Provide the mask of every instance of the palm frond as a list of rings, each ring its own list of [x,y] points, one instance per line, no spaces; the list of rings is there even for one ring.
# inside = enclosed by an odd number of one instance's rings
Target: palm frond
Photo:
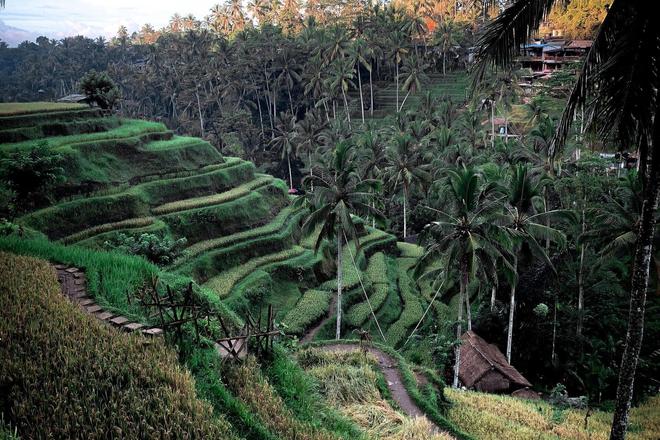
[[[504,67],[510,65],[520,50],[521,45],[526,44],[532,35],[536,33],[541,23],[549,13],[555,3],[567,3],[563,0],[518,0],[505,10],[491,23],[487,27],[477,44],[476,63],[473,70],[473,90],[483,79],[487,68],[494,66]]]

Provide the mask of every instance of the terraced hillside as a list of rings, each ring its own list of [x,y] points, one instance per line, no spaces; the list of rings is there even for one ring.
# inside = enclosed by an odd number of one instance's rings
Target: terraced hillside
[[[306,341],[333,339],[337,284],[332,259],[323,257],[334,246],[325,242],[317,254],[312,250],[319,231],[302,237],[300,225],[305,212],[293,210],[285,183],[274,177],[257,173],[254,164],[237,158],[223,157],[212,145],[199,139],[177,136],[160,123],[117,118],[86,107],[28,107],[17,113],[0,112],[0,157],[6,157],[17,151],[45,148],[63,155],[66,180],[57,184],[51,203],[15,219],[27,237],[0,237],[0,249],[82,269],[87,280],[87,295],[108,315],[120,315],[147,326],[157,324],[155,316],[131,299],[140,286],[156,278],[173,287],[188,285],[191,278],[198,298],[235,330],[241,327],[248,312],[257,317],[269,304],[274,306],[276,322],[284,332]],[[298,393],[307,393],[307,407],[324,408],[301,368],[283,353],[276,356],[285,371],[297,370],[297,383],[273,370],[266,374],[255,367],[227,371],[228,388],[221,387],[216,351],[212,347],[194,349],[188,361],[199,391],[243,438],[291,438],[299,433],[319,432],[317,438],[360,438],[358,427],[323,408],[318,414],[301,409],[282,388],[299,387]],[[399,347],[412,326],[416,323],[426,302],[408,273],[413,260],[401,253],[393,235],[364,225],[358,219],[359,240],[344,247],[343,337],[350,339],[358,337],[354,329],[368,329],[388,345]],[[124,237],[138,237],[146,233],[175,241],[185,238],[185,250],[165,266],[158,267],[144,260],[117,252],[107,252],[108,244]],[[429,410],[436,427],[443,421],[435,409]],[[399,393],[418,392],[413,380]],[[285,404],[291,408],[278,415],[271,409]],[[274,406],[268,411],[263,410],[264,399]],[[325,428],[335,433],[326,436]]]
[[[304,214],[291,208],[286,185],[277,178],[257,173],[253,164],[237,158],[223,157],[213,146],[199,139],[176,136],[160,123],[105,116],[97,110],[76,106],[0,116],[0,157],[41,144],[64,156],[66,181],[59,184],[55,192],[55,203],[24,215],[16,221],[27,229],[41,232],[51,241],[101,250],[122,235],[137,236],[147,233],[176,240],[186,238],[184,252],[164,269],[175,276],[190,276],[207,291],[240,315],[273,304],[284,329],[300,337],[308,334],[314,326],[320,326],[316,339],[332,336],[332,316],[337,287],[332,267],[322,263],[323,252],[313,253],[314,235],[301,238],[299,225]],[[344,248],[345,334],[350,337],[354,328],[369,328],[377,334],[381,333],[374,325],[373,314],[385,323],[381,332],[398,345],[414,319],[419,319],[421,299],[417,290],[410,291],[406,271],[394,262],[398,252],[393,235],[363,226],[359,254],[354,243]]]
[[[428,80],[419,91],[410,95],[403,106],[403,111],[416,108],[427,91],[437,98],[446,97],[457,103],[463,102],[466,98],[466,94],[469,83],[469,78],[467,72],[451,72],[444,75],[437,73],[428,74]],[[367,83],[364,90],[365,118],[371,120],[378,121],[389,115],[396,114],[396,86],[394,82],[379,82],[374,85],[374,111],[372,117],[368,110],[370,103],[370,96]],[[350,91],[351,116],[357,120],[361,118],[360,107],[360,100],[358,91]],[[400,90],[399,97],[399,107],[403,103],[406,93]]]

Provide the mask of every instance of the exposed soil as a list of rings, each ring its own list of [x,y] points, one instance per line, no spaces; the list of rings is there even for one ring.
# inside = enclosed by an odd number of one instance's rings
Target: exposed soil
[[[332,352],[350,352],[365,349],[377,359],[379,368],[382,372],[387,383],[388,388],[393,399],[399,407],[402,412],[411,417],[426,417],[421,410],[414,402],[405,388],[401,374],[398,368],[396,359],[379,349],[371,346],[365,346],[361,348],[358,344],[342,344],[338,343],[317,347],[321,349]],[[429,421],[433,427],[433,432],[439,432],[441,431],[433,422]]]

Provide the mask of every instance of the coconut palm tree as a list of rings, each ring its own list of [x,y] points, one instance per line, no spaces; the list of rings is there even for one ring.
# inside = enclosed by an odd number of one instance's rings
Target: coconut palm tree
[[[403,69],[404,79],[402,87],[402,91],[406,92],[404,99],[397,111],[400,112],[403,108],[407,100],[411,93],[416,93],[422,88],[422,83],[427,81],[427,77],[425,73],[426,66],[415,56],[411,56],[404,61]]]
[[[658,169],[660,162],[657,146],[660,142],[660,122],[657,117],[660,112],[659,92],[660,88],[660,29],[656,22],[655,3],[642,0],[614,0],[610,6],[583,64],[566,106],[550,151],[552,158],[560,152],[567,138],[576,110],[585,107],[592,127],[603,137],[617,136],[620,143],[639,151],[641,179],[644,188],[633,261],[628,329],[620,368],[614,416],[610,436],[611,440],[623,440],[628,426],[628,416],[632,400],[633,384],[643,337],[645,305],[653,247],[658,201]],[[479,42],[475,70],[475,81],[479,82],[490,65],[509,66],[521,48],[537,30],[556,2],[555,0],[516,0],[487,27]]]
[[[434,33],[433,42],[439,47],[442,54],[442,63],[443,75],[446,75],[446,63],[447,55],[457,43],[457,31],[453,21],[448,19],[443,19],[438,25]]]
[[[343,281],[342,277],[343,261],[342,262],[344,240],[353,240],[356,244],[356,248],[359,252],[359,242],[355,224],[355,215],[367,215],[382,218],[381,214],[370,205],[369,201],[380,184],[375,180],[361,180],[356,171],[356,159],[353,145],[347,141],[342,141],[337,144],[334,151],[332,169],[326,171],[322,175],[306,176],[304,182],[314,186],[314,190],[297,200],[295,205],[299,208],[309,207],[311,211],[303,224],[303,232],[308,234],[320,227],[320,232],[315,243],[316,253],[324,240],[331,241],[336,238],[337,250],[336,260],[337,274],[337,298],[336,339],[341,339],[342,301]]]
[[[363,96],[362,83],[360,68],[362,67],[369,72],[370,80],[370,87],[373,103],[373,92],[372,69],[370,60],[371,54],[370,49],[365,40],[361,38],[357,38],[352,44],[349,49],[349,56],[355,66],[356,71],[357,73],[361,115],[363,124],[365,123],[364,100]]]
[[[389,37],[389,55],[395,66],[396,101],[395,111],[399,112],[399,88],[400,76],[399,72],[400,66],[405,57],[408,52],[408,50],[406,46],[404,34],[400,31],[396,31]]]
[[[290,114],[281,113],[276,124],[274,136],[270,143],[271,148],[280,152],[281,161],[282,160],[286,159],[288,168],[290,190],[293,190],[292,172],[291,163],[291,156],[296,156],[297,152],[296,148],[297,144],[296,139],[297,135],[295,127],[296,127],[296,117]]]
[[[421,153],[420,149],[416,147],[413,137],[406,133],[399,133],[394,136],[393,144],[387,149],[385,158],[386,164],[383,170],[383,179],[385,183],[395,191],[400,188],[402,190],[403,206],[403,235],[404,241],[407,236],[407,211],[409,198],[411,189],[416,186],[420,186],[427,183],[431,180],[428,170],[428,165],[421,164]]]
[[[507,231],[511,232],[513,245],[512,252],[512,269],[509,316],[507,335],[507,347],[506,351],[507,361],[511,362],[513,328],[518,265],[518,259],[523,246],[527,247],[533,255],[545,261],[550,267],[554,268],[544,248],[539,244],[539,240],[544,240],[548,238],[561,246],[565,245],[566,237],[562,232],[539,222],[550,216],[558,214],[563,211],[536,211],[535,204],[542,204],[542,188],[546,182],[544,178],[533,180],[528,167],[520,164],[513,167],[507,190],[508,201],[507,212],[501,217]]]
[[[419,273],[439,260],[441,268],[426,272],[423,276],[434,276],[448,280],[453,270],[459,272],[459,297],[457,315],[456,340],[460,340],[462,333],[463,309],[465,304],[468,315],[468,330],[472,329],[468,290],[469,283],[477,276],[488,280],[493,284],[497,284],[497,263],[501,261],[503,265],[508,266],[507,235],[502,227],[495,222],[495,215],[502,207],[502,198],[496,198],[496,184],[486,183],[478,173],[470,168],[448,170],[446,178],[437,182],[438,198],[444,209],[429,208],[435,215],[437,220],[428,225],[424,231],[427,241],[426,249],[415,270]],[[453,386],[458,388],[458,376],[461,362],[459,344],[455,349]]]
[[[353,65],[350,59],[337,59],[331,66],[330,88],[334,90],[340,90],[343,98],[347,121],[350,129],[351,122],[349,105],[348,104],[347,93],[350,87],[356,87],[353,82],[354,74]]]

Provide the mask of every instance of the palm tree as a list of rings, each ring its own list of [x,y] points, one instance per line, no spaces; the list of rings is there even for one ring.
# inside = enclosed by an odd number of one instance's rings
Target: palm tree
[[[347,121],[350,127],[351,120],[347,97],[347,93],[350,87],[355,87],[353,81],[354,75],[352,62],[348,59],[338,59],[331,66],[330,88],[334,90],[340,90],[343,98]]]
[[[501,261],[508,267],[508,252],[499,240],[505,241],[507,236],[501,227],[494,221],[496,212],[501,208],[501,201],[493,198],[495,185],[483,182],[481,175],[469,168],[447,170],[448,177],[438,182],[440,203],[448,206],[444,210],[429,208],[436,216],[437,220],[424,229],[429,241],[418,265],[418,271],[440,260],[440,269],[429,271],[424,276],[442,275],[446,281],[453,270],[459,271],[459,297],[457,315],[456,340],[460,340],[462,333],[463,309],[465,303],[468,315],[468,330],[471,330],[471,321],[468,290],[468,285],[477,274],[493,283],[497,282],[497,262]],[[453,386],[457,389],[460,366],[460,348],[457,344],[455,351]]]
[[[395,135],[393,145],[386,152],[386,164],[383,170],[383,180],[395,191],[400,187],[402,191],[403,201],[403,235],[404,241],[407,236],[407,209],[410,192],[412,187],[424,184],[430,181],[430,177],[427,165],[421,165],[421,151],[414,145],[414,140],[408,133],[399,133]]]
[[[373,194],[374,189],[378,187],[378,180],[360,180],[355,167],[356,160],[352,144],[347,141],[342,141],[335,146],[333,167],[322,175],[306,176],[305,183],[313,184],[314,190],[296,201],[296,207],[301,208],[307,205],[311,208],[311,212],[307,217],[303,225],[303,232],[308,234],[320,227],[320,232],[315,243],[315,249],[317,253],[323,241],[336,239],[337,247],[336,265],[337,269],[337,298],[336,339],[341,339],[342,299],[342,272],[343,266],[342,257],[344,240],[350,239],[355,241],[357,250],[359,250],[359,242],[354,220],[355,215],[368,215],[380,218],[381,214],[370,206],[369,201]]]
[[[405,46],[405,39],[403,33],[400,31],[396,31],[391,35],[389,43],[390,57],[394,63],[395,67],[396,98],[396,105],[395,110],[399,113],[399,82],[400,80],[399,69],[402,62],[409,50]]]
[[[396,112],[400,112],[403,108],[407,100],[411,93],[416,93],[421,89],[422,85],[427,79],[425,72],[426,66],[419,61],[416,56],[412,56],[405,60],[403,68],[404,78],[405,78],[401,90],[406,92],[404,99]]]
[[[453,21],[444,18],[438,25],[435,31],[433,40],[435,44],[439,46],[442,54],[442,59],[443,75],[446,75],[446,60],[448,52],[457,44],[456,35],[456,28]]]
[[[548,238],[562,246],[565,244],[566,239],[563,233],[558,230],[536,222],[561,212],[559,211],[545,211],[537,213],[534,204],[542,202],[541,192],[545,183],[545,179],[532,180],[527,166],[520,164],[513,167],[507,193],[508,197],[507,213],[502,216],[505,227],[512,235],[513,253],[509,316],[507,335],[507,347],[506,351],[507,361],[511,362],[512,341],[518,266],[518,258],[523,246],[526,245],[532,253],[554,269],[546,252],[538,241]]]
[[[660,59],[660,28],[656,24],[655,3],[641,0],[614,0],[583,63],[581,71],[569,98],[550,150],[552,158],[563,148],[577,108],[588,107],[590,125],[603,137],[617,135],[621,145],[627,145],[639,151],[641,179],[644,188],[633,261],[628,329],[619,374],[615,409],[610,439],[621,440],[625,438],[636,370],[643,337],[644,317],[658,202],[658,168],[660,161],[656,149],[660,141],[660,122],[657,117],[660,112],[658,67]],[[496,64],[502,66],[510,65],[520,49],[537,30],[556,2],[552,0],[517,0],[489,25],[480,40],[475,71],[475,81],[480,81],[489,65]]]
[[[267,0],[252,0],[248,3],[247,7],[253,18],[257,20],[259,26],[263,26],[265,23],[268,15],[269,5]]]
[[[355,67],[357,73],[359,94],[360,98],[360,106],[362,121],[363,125],[365,123],[364,100],[363,96],[362,83],[360,68],[362,66],[369,72],[370,80],[370,87],[373,103],[373,94],[372,71],[371,63],[368,59],[370,56],[370,49],[364,39],[359,38],[354,41],[349,50],[349,55]]]
[[[296,124],[296,117],[290,114],[281,113],[276,124],[274,136],[270,144],[273,149],[280,151],[281,160],[287,159],[290,188],[290,190],[293,190],[292,172],[291,163],[291,156],[295,156],[297,153],[296,149],[297,145],[296,140],[296,132],[295,128]]]

